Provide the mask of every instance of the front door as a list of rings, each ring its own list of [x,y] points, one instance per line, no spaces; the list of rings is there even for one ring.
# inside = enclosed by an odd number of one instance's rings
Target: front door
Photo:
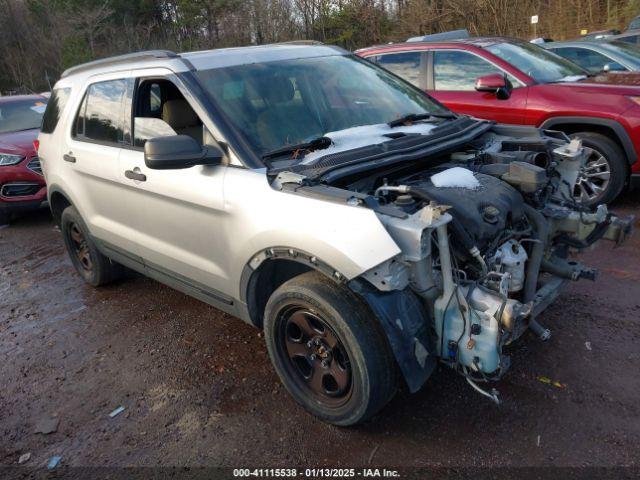
[[[227,167],[223,165],[211,166],[196,166],[184,169],[152,170],[145,165],[143,147],[148,138],[180,134],[193,136],[200,144],[214,142],[190,104],[174,83],[166,78],[144,78],[137,80],[133,97],[129,103],[132,143],[121,151],[118,172],[119,179],[129,183],[126,195],[137,221],[137,241],[148,275],[188,291],[195,296],[204,297],[220,302],[231,302],[227,295],[232,292],[228,279],[227,251],[223,183]]]
[[[498,99],[494,93],[479,92],[474,89],[477,78],[491,74],[505,74],[500,68],[473,53],[461,50],[433,50],[433,67],[429,69],[432,73],[427,92],[455,112],[469,115],[479,118],[493,120],[500,123],[517,124],[524,124],[527,102],[528,87],[513,77],[506,74],[513,87],[510,98],[504,100]]]

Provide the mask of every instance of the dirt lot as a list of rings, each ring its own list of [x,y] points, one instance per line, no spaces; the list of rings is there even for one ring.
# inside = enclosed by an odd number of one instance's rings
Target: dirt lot
[[[438,370],[417,395],[401,394],[371,422],[358,428],[343,429],[325,425],[302,411],[284,391],[270,365],[261,334],[240,321],[147,278],[135,278],[98,290],[86,286],[74,272],[63,248],[61,237],[46,212],[17,221],[0,234],[0,465],[16,465],[21,454],[32,453],[25,465],[43,466],[52,455],[61,455],[64,466],[239,466],[243,467],[340,466],[638,466],[640,435],[640,320],[640,236],[614,251],[609,243],[583,256],[602,272],[597,282],[573,284],[541,319],[554,331],[552,341],[543,344],[528,333],[515,348],[512,371],[497,385],[504,403],[499,408],[471,390],[464,380],[447,369]],[[629,197],[614,207],[620,213],[639,213],[640,202]],[[41,421],[59,419],[56,433],[34,433]],[[540,375],[565,384],[563,389],[540,381]],[[108,414],[120,405],[127,408],[113,419]]]

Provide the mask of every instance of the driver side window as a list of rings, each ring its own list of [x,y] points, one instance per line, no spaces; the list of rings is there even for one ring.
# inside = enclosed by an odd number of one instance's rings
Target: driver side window
[[[436,50],[434,53],[434,86],[436,91],[475,91],[475,83],[478,78],[486,75],[495,74],[505,74],[502,70],[485,60],[473,54],[466,52],[454,50]],[[515,87],[516,81],[512,76],[508,75],[509,80]]]
[[[162,79],[156,80],[141,80],[137,88],[133,104],[134,113],[133,118],[133,143],[135,147],[143,147],[147,139],[175,135],[183,135],[192,136],[201,146],[203,142],[203,123],[179,90],[172,82]]]
[[[614,62],[610,58],[595,51],[583,48],[571,47],[561,48],[554,51],[556,53],[570,60],[593,73],[598,73],[604,69],[605,65]]]

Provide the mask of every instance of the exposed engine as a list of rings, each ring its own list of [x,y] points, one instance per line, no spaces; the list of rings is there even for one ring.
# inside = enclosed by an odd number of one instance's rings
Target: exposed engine
[[[592,212],[573,201],[573,189],[585,156],[584,149],[579,142],[545,138],[532,151],[457,152],[437,167],[398,178],[386,177],[373,193],[382,205],[392,205],[408,214],[408,220],[379,215],[402,250],[409,272],[386,271],[386,284],[401,288],[397,280],[406,281],[412,290],[433,307],[433,328],[436,352],[440,359],[460,371],[476,389],[497,401],[496,396],[479,388],[475,382],[500,378],[509,366],[509,357],[503,353],[503,348],[530,327],[543,339],[549,339],[550,331],[536,321],[536,315],[554,299],[565,280],[595,279],[595,271],[569,259],[570,250],[586,248],[602,237],[621,242],[630,230],[630,222],[610,215],[604,205]],[[368,272],[367,278],[381,289],[380,272]]]
[[[572,260],[572,252],[586,248],[603,238],[620,244],[631,231],[632,219],[621,219],[609,213],[603,204],[594,210],[579,205],[573,198],[574,187],[587,153],[578,140],[571,141],[563,134],[516,127],[495,126],[491,131],[465,145],[465,149],[397,167],[371,169],[368,174],[348,175],[331,183],[331,195],[343,196],[348,203],[373,208],[402,253],[362,275],[368,285],[353,284],[352,288],[365,297],[384,325],[401,368],[412,390],[421,384],[433,368],[432,358],[437,358],[459,371],[476,390],[497,401],[496,393],[483,390],[476,383],[500,378],[509,367],[509,358],[502,349],[530,327],[541,339],[548,339],[551,333],[536,320],[537,315],[555,299],[566,280],[595,279],[595,271]],[[406,317],[419,316],[422,308],[426,309],[426,330],[417,319],[401,320]],[[283,185],[292,179],[282,174],[275,180]],[[297,173],[293,179],[298,185],[306,183]],[[415,297],[420,299],[423,307],[415,306]],[[425,375],[415,375],[416,369],[425,371]],[[307,191],[320,188],[311,184]]]

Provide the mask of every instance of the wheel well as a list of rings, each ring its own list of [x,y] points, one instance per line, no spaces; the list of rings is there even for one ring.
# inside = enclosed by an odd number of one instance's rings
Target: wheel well
[[[569,135],[580,132],[588,132],[597,133],[605,136],[616,143],[625,157],[627,156],[624,147],[615,131],[611,128],[605,125],[585,124],[579,124],[570,123],[566,124],[556,124],[549,128],[549,130],[556,130],[561,131]]]
[[[62,213],[67,207],[72,205],[65,195],[57,191],[56,191],[51,194],[50,199],[50,206],[53,217],[57,225],[60,225]]]
[[[252,274],[249,280],[247,291],[247,304],[252,323],[262,329],[264,311],[269,298],[275,290],[287,281],[299,275],[314,270],[309,266],[297,261],[288,259],[277,258],[265,260]]]

